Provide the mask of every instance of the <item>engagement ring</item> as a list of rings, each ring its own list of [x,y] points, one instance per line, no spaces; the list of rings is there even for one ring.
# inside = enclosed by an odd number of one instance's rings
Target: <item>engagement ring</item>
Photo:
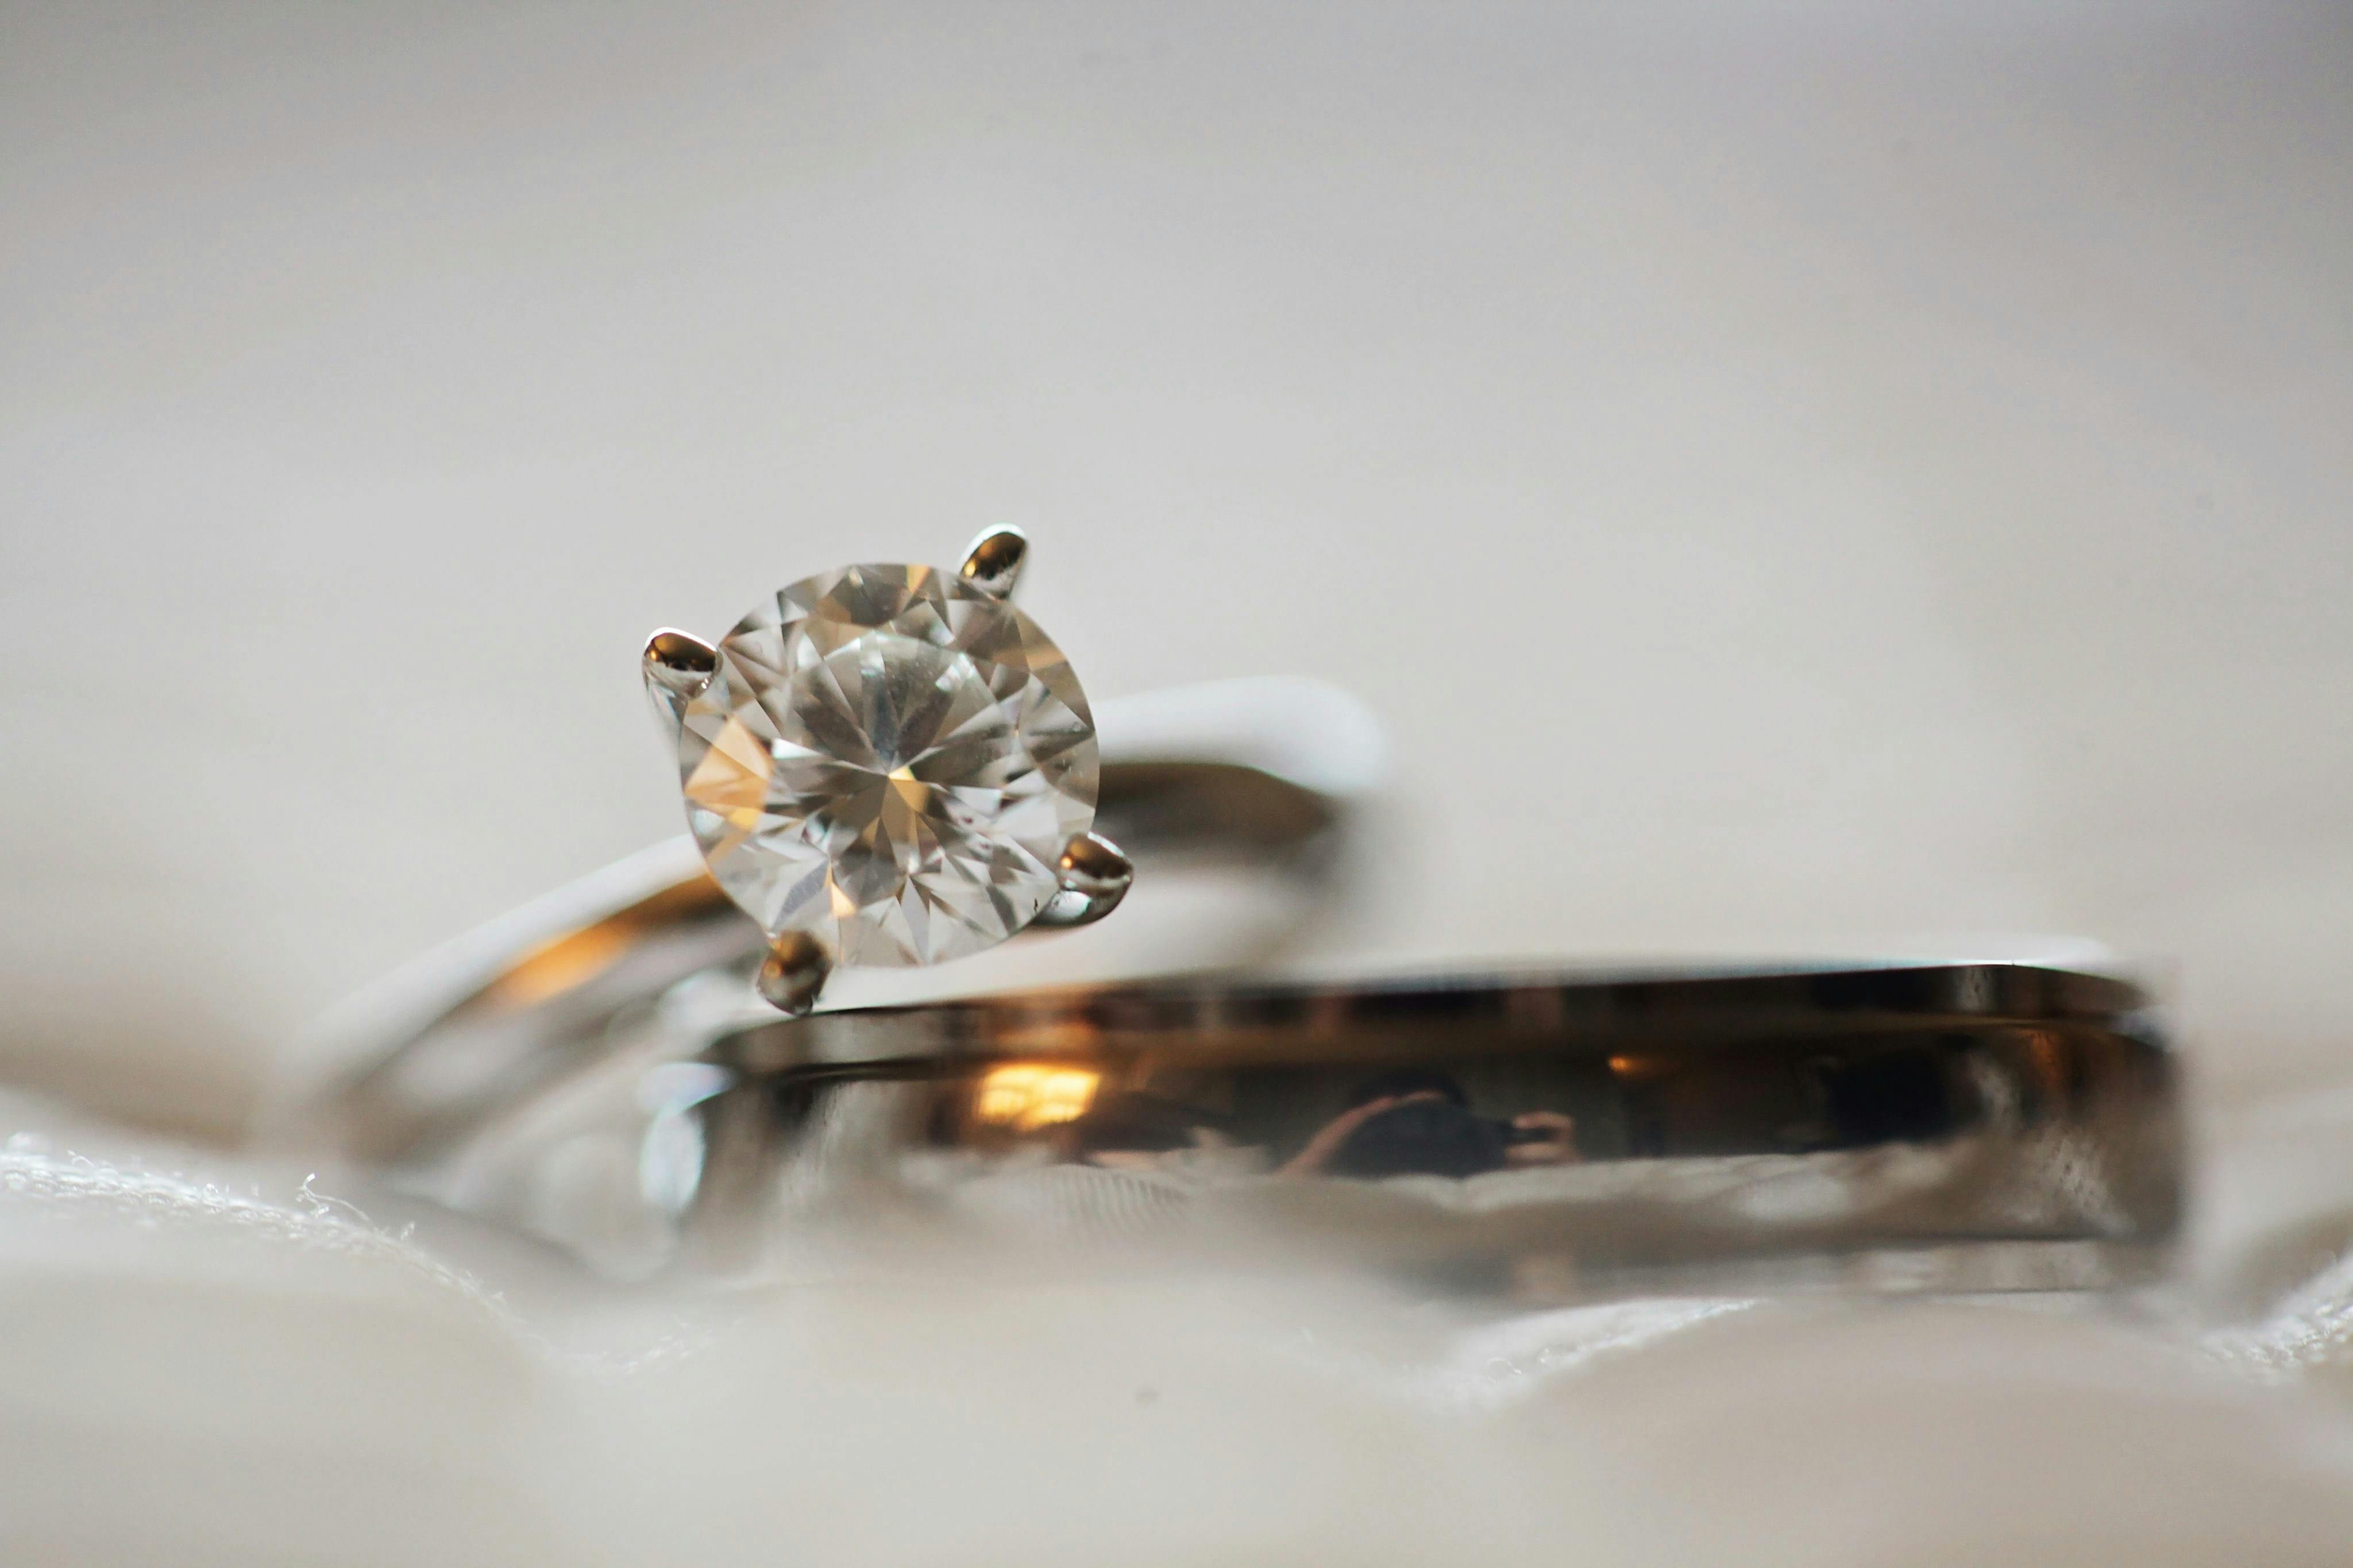
[[[797,1016],[854,976],[873,1001],[952,961],[969,960],[1021,933],[1087,925],[1121,906],[1141,861],[1169,895],[1140,924],[1117,975],[1264,960],[1311,925],[1346,868],[1343,838],[1386,764],[1379,726],[1358,700],[1318,681],[1266,678],[1205,683],[1092,706],[1057,646],[1008,598],[1028,551],[1016,530],[982,534],[956,571],[912,564],[860,564],[801,579],[775,593],[713,646],[674,629],[654,633],[641,655],[644,683],[676,758],[689,833],[619,862],[422,958],[342,1006],[303,1046],[270,1122],[284,1132],[369,1159],[420,1159],[607,1058],[664,1059],[693,1054],[754,994]],[[974,969],[981,985],[1036,983],[1021,966],[992,957]]]

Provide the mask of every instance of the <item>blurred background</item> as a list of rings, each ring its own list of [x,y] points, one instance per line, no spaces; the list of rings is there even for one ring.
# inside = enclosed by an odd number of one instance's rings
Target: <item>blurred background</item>
[[[676,796],[637,690],[637,648],[656,624],[716,633],[780,582],[853,559],[950,560],[982,525],[1018,522],[1038,542],[1025,596],[1100,698],[1202,677],[1300,671],[1351,686],[1392,726],[1405,826],[1336,950],[1370,959],[1915,949],[2076,931],[2171,967],[2211,1096],[2293,1088],[2339,1070],[2353,1033],[2346,933],[2353,919],[2353,11],[2341,5],[1073,5],[88,4],[0,8],[0,609],[16,653],[0,665],[0,1078],[135,1123],[231,1137],[287,1039],[327,1003],[441,938],[679,826]]]

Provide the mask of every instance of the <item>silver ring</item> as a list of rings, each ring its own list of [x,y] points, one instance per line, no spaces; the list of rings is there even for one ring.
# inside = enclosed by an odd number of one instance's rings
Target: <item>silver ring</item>
[[[1152,1256],[1320,1259],[1529,1295],[1834,1284],[1883,1289],[2095,1289],[2152,1279],[2179,1227],[2182,1176],[2178,1074],[2147,994],[2122,978],[2061,968],[1978,963],[1320,982],[1219,973],[1002,990],[1029,976],[1005,960],[965,974],[997,993],[894,1004],[860,966],[922,969],[1034,929],[1089,924],[1122,903],[1137,863],[1243,866],[1285,898],[1280,926],[1333,886],[1335,840],[1378,774],[1378,733],[1354,700],[1309,682],[1240,682],[1103,705],[1101,729],[1058,649],[1007,598],[1025,551],[1018,533],[984,534],[957,574],[902,565],[846,568],[786,587],[716,645],[663,631],[645,649],[645,682],[677,755],[691,830],[426,959],[347,1006],[301,1061],[276,1120],[280,1137],[389,1172],[399,1186],[554,1240],[610,1273],[811,1266],[913,1229],[940,1252],[1024,1258],[1075,1239]],[[1220,904],[1211,923],[1228,962],[1272,956],[1264,931]],[[1183,967],[1155,940],[1145,972]]]
[[[944,983],[921,973],[1027,932],[1092,924],[1123,904],[1140,860],[1172,896],[1122,921],[1149,955],[1113,963],[1113,973],[1157,972],[1268,955],[1301,931],[1345,869],[1341,840],[1384,767],[1379,727],[1359,701],[1318,681],[1237,679],[1110,701],[1095,713],[1057,647],[1008,599],[1027,550],[1018,531],[997,529],[977,539],[958,571],[900,564],[844,567],[779,589],[715,646],[671,629],[653,634],[641,658],[645,686],[678,767],[689,829],[431,953],[341,1007],[299,1050],[266,1124],[275,1135],[371,1162],[420,1163],[607,1058],[661,1059],[691,1053],[757,995],[784,1012],[806,1012],[818,1000],[868,1002],[1034,979],[1039,965],[993,954]]]
[[[771,1272],[800,1278],[857,1264],[864,1239],[921,1237],[936,1252],[1027,1268],[1073,1245],[1163,1264],[1187,1258],[1333,1265],[1545,1300],[1664,1290],[1738,1292],[1823,1287],[1893,1291],[2091,1290],[2159,1279],[2181,1221],[2183,1165],[2177,1062],[2143,991],[2113,976],[2023,965],[1971,963],[1641,974],[1538,973],[1350,984],[1200,976],[763,1019],[741,1011],[691,1058],[587,1073],[406,1173],[413,1190],[552,1240],[611,1274]]]

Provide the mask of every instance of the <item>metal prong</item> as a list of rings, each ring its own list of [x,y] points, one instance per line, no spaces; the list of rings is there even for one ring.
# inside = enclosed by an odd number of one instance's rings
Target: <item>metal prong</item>
[[[717,667],[717,649],[691,634],[668,627],[655,632],[646,644],[641,658],[642,675],[649,699],[667,733],[677,736],[687,703],[702,690]]]
[[[1070,838],[1058,860],[1059,889],[1032,922],[1042,927],[1068,927],[1086,924],[1102,919],[1118,906],[1133,884],[1134,865],[1116,846],[1098,833],[1089,832]]]
[[[963,563],[960,574],[965,581],[988,594],[1001,597],[1011,596],[1027,558],[1028,539],[1020,529],[1008,527],[986,531],[973,542]]]
[[[761,996],[776,1008],[796,1017],[811,1011],[830,973],[833,958],[818,938],[802,931],[791,931],[775,940],[758,972],[756,984]]]

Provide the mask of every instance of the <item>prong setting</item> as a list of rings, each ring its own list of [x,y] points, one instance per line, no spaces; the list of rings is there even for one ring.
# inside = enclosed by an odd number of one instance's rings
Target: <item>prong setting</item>
[[[833,968],[833,957],[817,938],[804,931],[789,931],[775,940],[756,975],[756,986],[763,999],[788,1016],[803,1016],[812,1010]]]
[[[1066,844],[1057,862],[1059,889],[1032,922],[1039,927],[1066,928],[1092,923],[1111,913],[1124,899],[1133,883],[1134,868],[1131,859],[1105,837],[1091,831],[1074,836]]]
[[[960,570],[962,579],[973,586],[996,597],[1008,597],[1013,594],[1027,558],[1029,543],[1026,534],[1018,528],[1006,527],[986,531],[970,545]]]
[[[1027,542],[1016,529],[983,533],[962,568],[867,562],[802,578],[758,602],[716,646],[668,628],[644,645],[641,675],[677,765],[688,828],[718,885],[778,943],[761,979],[764,996],[788,1012],[808,1008],[826,968],[928,965],[983,950],[1018,933],[1053,903],[1061,924],[1098,918],[1116,902],[1115,868],[1085,849],[1070,865],[1082,889],[1067,890],[1062,852],[1093,823],[1098,746],[1083,690],[1050,638],[1007,597]],[[876,698],[902,690],[929,693],[920,703]],[[785,943],[789,931],[806,932],[822,950]],[[871,824],[873,835],[837,832],[841,823]],[[924,853],[903,858],[897,847],[922,842]]]
[[[648,695],[666,732],[675,738],[681,728],[686,705],[706,686],[717,667],[718,654],[714,647],[688,633],[672,628],[662,628],[649,637],[641,655],[641,670]]]

